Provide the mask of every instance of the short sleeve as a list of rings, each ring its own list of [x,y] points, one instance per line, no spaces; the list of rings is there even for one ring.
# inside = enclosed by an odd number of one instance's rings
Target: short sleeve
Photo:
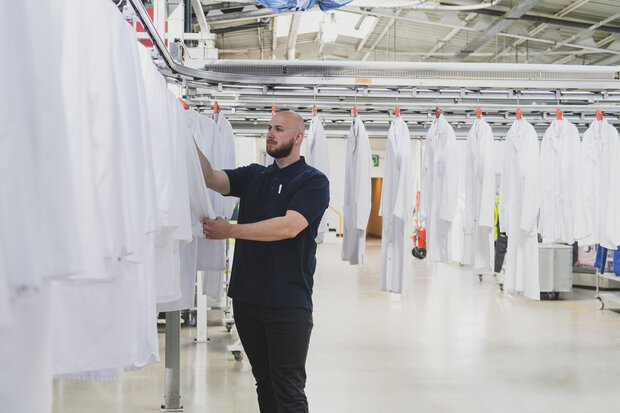
[[[317,173],[307,180],[292,197],[288,205],[287,210],[293,210],[302,214],[309,224],[316,220],[320,220],[329,204],[329,182],[326,176],[321,173]]]
[[[230,169],[224,170],[229,179],[230,185],[230,193],[225,195],[241,198],[246,194],[250,178],[257,175],[258,169],[263,166],[256,164],[252,164],[250,165],[241,167],[234,169]]]

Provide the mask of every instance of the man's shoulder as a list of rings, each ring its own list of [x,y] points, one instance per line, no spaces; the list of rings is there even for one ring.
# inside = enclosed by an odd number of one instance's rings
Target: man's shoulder
[[[328,181],[328,179],[326,175],[322,172],[316,168],[310,165],[306,164],[304,167],[303,175],[304,175],[306,179],[323,180]]]

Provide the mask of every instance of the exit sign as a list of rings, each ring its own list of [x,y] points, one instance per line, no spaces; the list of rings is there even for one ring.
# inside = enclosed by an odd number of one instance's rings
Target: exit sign
[[[373,167],[379,167],[379,155],[372,155]]]

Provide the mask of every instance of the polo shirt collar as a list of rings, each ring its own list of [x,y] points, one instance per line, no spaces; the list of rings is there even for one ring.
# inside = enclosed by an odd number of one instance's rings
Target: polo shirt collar
[[[295,174],[306,165],[304,156],[301,156],[299,160],[283,168],[278,167],[275,161],[270,165],[268,169],[268,173],[273,174],[278,172],[283,174],[286,176],[294,175]]]

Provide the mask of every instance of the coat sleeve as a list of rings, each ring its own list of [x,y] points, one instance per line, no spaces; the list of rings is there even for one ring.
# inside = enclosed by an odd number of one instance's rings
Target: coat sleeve
[[[473,163],[474,161],[471,153],[472,149],[471,146],[473,143],[473,138],[476,132],[474,125],[469,132],[466,144],[465,186],[465,207],[463,225],[464,233],[470,236],[473,232],[474,220],[474,214],[476,200],[474,198],[474,167]]]
[[[551,160],[549,159],[550,143],[549,139],[551,139],[550,134],[553,133],[551,126],[546,131],[542,141],[539,160],[540,180],[541,196],[540,217],[538,225],[538,231],[545,237],[546,231],[547,233],[546,226],[548,217],[547,212],[548,205],[553,202],[552,197],[552,192],[551,183],[552,177],[550,169],[551,165]]]
[[[495,166],[494,157],[493,136],[490,127],[485,130],[484,139],[485,141],[483,179],[481,196],[480,214],[478,218],[479,225],[486,227],[493,228],[495,221],[494,217],[495,199]]]
[[[578,156],[580,168],[580,172],[577,178],[578,180],[576,186],[579,186],[575,222],[575,237],[580,243],[592,234],[589,219],[591,215],[589,207],[592,201],[592,186],[587,183],[594,172],[589,154],[589,146],[591,143],[590,129],[584,133],[583,140],[579,146]]]
[[[355,227],[360,230],[366,230],[371,209],[371,170],[372,160],[368,136],[363,125],[360,125],[360,136],[358,136],[357,149],[357,170],[358,176],[356,181],[357,187],[355,192],[357,195],[357,210]]]
[[[439,215],[442,220],[452,222],[455,214],[458,200],[458,163],[456,143],[456,137],[453,129],[447,124],[447,132],[448,134],[446,152],[445,167],[440,206]]]
[[[539,214],[541,198],[540,167],[540,155],[538,139],[533,127],[527,132],[529,136],[525,137],[527,144],[527,166],[524,175],[524,181],[523,200],[521,204],[520,228],[524,231],[531,235],[536,234],[537,230],[537,219]]]
[[[579,132],[576,126],[573,125],[571,129],[570,143],[571,147],[571,155],[570,160],[572,167],[571,171],[572,175],[571,198],[571,217],[572,221],[571,223],[573,230],[572,236],[574,240],[578,240],[578,222],[582,205],[581,200],[583,188],[581,184],[582,174],[582,165],[580,155],[580,143]]]
[[[620,220],[618,212],[618,206],[620,203],[620,186],[617,179],[620,175],[620,139],[617,130],[612,126],[608,124],[607,130],[609,145],[609,162],[610,166],[609,181],[609,185],[606,189],[609,193],[607,209],[607,216],[603,218],[609,224],[605,226],[606,230],[606,239],[611,241],[610,249],[614,249],[620,245]]]
[[[423,149],[423,158],[421,171],[420,184],[420,209],[419,213],[421,222],[428,218],[429,209],[428,205],[430,201],[428,191],[429,182],[430,176],[431,160],[429,154],[428,135]]]
[[[508,155],[509,145],[507,140],[502,142],[500,151],[501,153],[502,165],[500,185],[499,204],[498,209],[499,231],[502,232],[507,233],[508,224],[509,220],[508,205],[510,201],[510,188],[509,184],[510,180],[509,173],[510,173],[509,166],[510,160]]]
[[[401,128],[397,131],[399,135],[397,139],[399,151],[396,157],[400,158],[400,168],[395,171],[394,178],[396,178],[398,183],[397,188],[397,193],[395,194],[394,209],[394,215],[407,223],[409,215],[411,212],[413,202],[412,195],[412,189],[410,179],[411,175],[410,170],[410,138],[408,128],[403,124]]]

